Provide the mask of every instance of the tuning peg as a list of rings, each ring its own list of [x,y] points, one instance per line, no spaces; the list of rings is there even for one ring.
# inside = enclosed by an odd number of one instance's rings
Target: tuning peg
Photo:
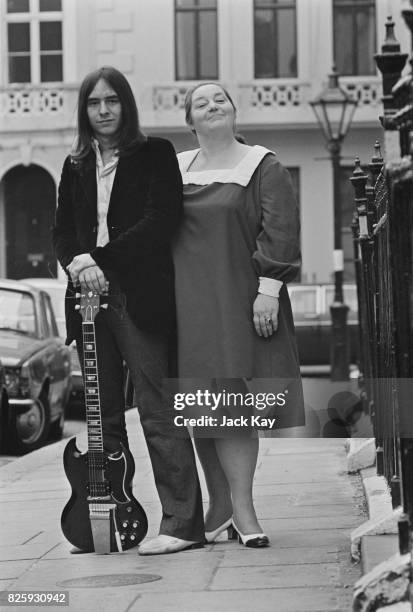
[[[80,310],[81,309],[80,305],[75,305],[75,310]]]
[[[77,292],[76,291],[75,297],[76,299],[80,299],[81,297],[81,293]]]

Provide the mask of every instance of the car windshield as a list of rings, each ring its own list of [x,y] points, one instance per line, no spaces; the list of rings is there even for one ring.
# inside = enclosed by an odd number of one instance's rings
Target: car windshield
[[[0,329],[7,330],[29,335],[36,336],[36,322],[34,301],[31,295],[27,293],[14,290],[0,288]]]

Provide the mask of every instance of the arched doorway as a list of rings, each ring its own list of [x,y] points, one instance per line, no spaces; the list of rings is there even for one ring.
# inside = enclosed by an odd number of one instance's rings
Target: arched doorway
[[[54,221],[56,202],[56,187],[53,179],[47,171],[36,165],[25,166],[19,165],[8,171],[4,177],[5,228],[6,256],[6,274],[8,278],[18,279],[26,277],[57,277],[57,264],[52,245],[52,228]]]

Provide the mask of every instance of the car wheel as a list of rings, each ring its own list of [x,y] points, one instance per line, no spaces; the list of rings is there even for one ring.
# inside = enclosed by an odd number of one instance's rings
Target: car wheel
[[[14,450],[23,454],[30,452],[42,446],[48,438],[50,429],[50,412],[47,400],[43,397],[39,397],[32,406],[29,411],[15,416],[14,422],[15,426],[14,437]]]

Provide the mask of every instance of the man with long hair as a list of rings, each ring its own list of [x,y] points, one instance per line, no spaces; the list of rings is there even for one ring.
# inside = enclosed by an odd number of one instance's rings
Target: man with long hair
[[[73,296],[76,284],[101,293],[108,289],[109,309],[100,312],[95,323],[104,448],[109,452],[117,451],[121,443],[128,445],[124,414],[123,361],[128,366],[135,390],[142,425],[163,510],[159,536],[140,546],[139,554],[161,554],[202,546],[204,531],[201,496],[191,440],[174,437],[170,418],[165,415],[162,384],[164,378],[176,376],[174,279],[170,243],[182,215],[182,182],[173,146],[167,140],[145,136],[140,129],[135,99],[129,83],[122,73],[111,67],[103,67],[87,75],[79,89],[77,139],[73,153],[65,159],[59,187],[54,239],[58,259],[69,276],[67,296]],[[81,318],[74,310],[73,300],[66,299],[67,344],[75,339],[82,355]]]

